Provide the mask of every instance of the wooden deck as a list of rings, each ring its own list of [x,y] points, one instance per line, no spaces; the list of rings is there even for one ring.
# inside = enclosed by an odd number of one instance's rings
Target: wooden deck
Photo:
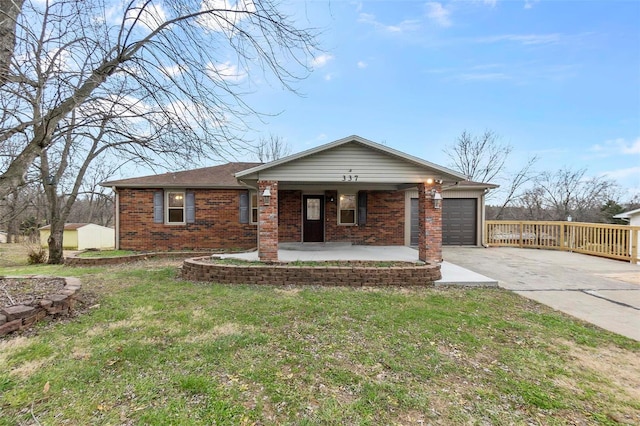
[[[636,226],[554,221],[486,221],[485,228],[485,239],[484,244],[488,246],[534,248],[569,251],[639,263],[640,227]]]

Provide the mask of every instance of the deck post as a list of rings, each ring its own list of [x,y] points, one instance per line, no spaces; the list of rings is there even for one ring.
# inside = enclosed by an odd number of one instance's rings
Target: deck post
[[[639,248],[638,246],[640,242],[639,239],[639,233],[640,233],[639,229],[631,229],[630,235],[631,241],[631,263],[636,264],[638,263]]]

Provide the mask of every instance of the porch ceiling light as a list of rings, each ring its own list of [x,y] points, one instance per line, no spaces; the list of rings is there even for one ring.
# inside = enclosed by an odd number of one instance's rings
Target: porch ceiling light
[[[435,190],[433,190],[432,192],[432,196],[435,210],[436,209],[440,209],[442,204],[442,197],[441,193]]]
[[[270,186],[267,186],[264,190],[262,194],[263,200],[264,205],[269,205],[271,196]]]

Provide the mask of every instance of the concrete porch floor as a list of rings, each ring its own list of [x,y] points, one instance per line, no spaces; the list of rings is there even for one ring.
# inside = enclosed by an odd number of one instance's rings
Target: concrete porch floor
[[[418,262],[418,251],[412,247],[402,246],[373,246],[353,245],[349,243],[279,243],[278,260],[287,262],[298,261],[330,261],[334,260],[341,261],[355,260],[364,261],[395,261]],[[442,279],[435,282],[436,286],[454,285],[465,286],[490,286],[497,287],[498,281],[446,261],[446,258],[441,265]],[[222,258],[235,258],[247,260],[258,260],[258,251],[239,253],[221,255]]]

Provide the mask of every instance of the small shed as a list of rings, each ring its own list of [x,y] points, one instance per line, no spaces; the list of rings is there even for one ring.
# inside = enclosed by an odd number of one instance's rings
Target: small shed
[[[636,209],[630,211],[624,212],[617,215],[613,216],[613,218],[620,219],[628,221],[630,226],[635,227],[640,227],[640,209]],[[638,251],[640,254],[640,232],[637,232],[637,236],[636,247],[638,247]]]
[[[63,249],[68,250],[103,249],[113,249],[115,246],[115,232],[113,228],[105,227],[100,225],[89,223],[67,223],[64,228],[63,241]],[[41,245],[45,248],[48,244],[48,239],[50,235],[51,226],[49,225],[39,228]]]

